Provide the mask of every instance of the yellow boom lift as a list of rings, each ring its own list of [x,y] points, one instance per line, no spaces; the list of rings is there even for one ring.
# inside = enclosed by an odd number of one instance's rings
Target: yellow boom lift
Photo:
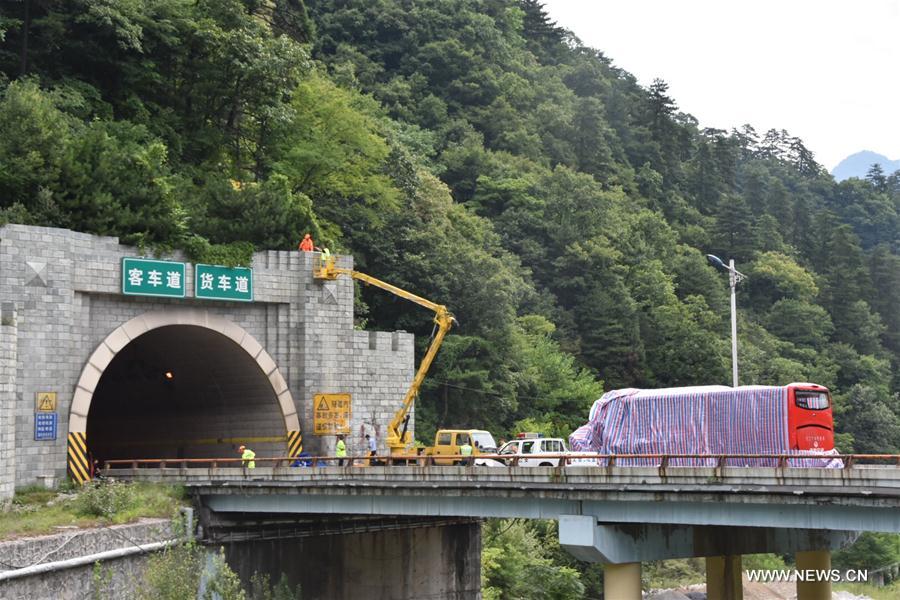
[[[412,444],[412,437],[408,430],[410,412],[421,385],[447,333],[456,320],[446,306],[435,303],[366,274],[351,269],[335,267],[335,258],[331,257],[327,260],[323,260],[318,268],[314,268],[314,279],[334,280],[342,275],[382,289],[433,311],[436,330],[433,334],[431,343],[403,400],[401,408],[396,412],[388,426],[386,442],[392,456],[400,456],[408,453]]]

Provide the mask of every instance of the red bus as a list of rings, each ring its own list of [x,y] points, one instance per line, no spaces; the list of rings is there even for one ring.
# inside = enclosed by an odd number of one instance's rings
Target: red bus
[[[831,398],[827,387],[811,383],[792,383],[784,386],[704,386],[658,389],[624,389],[607,392],[593,404],[587,423],[569,436],[570,446],[574,451],[612,455],[735,455],[805,453],[834,453],[834,430]],[[673,459],[672,465],[697,463],[691,457]],[[633,465],[650,464],[649,459],[633,459]],[[773,460],[760,458],[754,465],[764,466]],[[729,459],[728,464],[744,464],[743,459]]]

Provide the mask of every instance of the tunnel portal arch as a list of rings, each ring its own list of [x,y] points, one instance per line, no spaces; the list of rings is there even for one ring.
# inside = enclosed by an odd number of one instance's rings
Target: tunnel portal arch
[[[288,455],[294,456],[302,450],[299,421],[294,400],[285,380],[274,360],[251,334],[230,320],[200,309],[178,309],[144,313],[116,328],[94,350],[83,369],[76,385],[69,416],[68,455],[69,471],[77,481],[83,482],[90,478],[88,450],[92,445],[89,432],[99,444],[106,435],[97,436],[97,419],[114,417],[114,412],[128,407],[124,404],[113,405],[109,398],[117,384],[122,388],[121,380],[131,377],[128,365],[133,369],[136,353],[148,354],[176,359],[186,357],[193,362],[194,370],[210,369],[215,361],[213,356],[192,356],[191,352],[214,350],[220,355],[214,357],[245,372],[244,380],[252,383],[256,398],[265,396],[254,412],[269,412],[268,433],[275,432],[274,418],[279,421],[277,435],[286,435]],[[145,403],[161,400],[159,407],[143,407],[162,413],[168,411],[169,423],[175,418],[185,419],[190,413],[179,413],[186,405],[184,397],[175,399],[182,409],[166,406],[166,398],[143,399]],[[236,389],[219,407],[236,412],[246,400]],[[164,449],[163,454],[177,454],[181,456],[143,456],[147,458],[185,458],[184,449]],[[212,420],[220,415],[210,411],[201,418]],[[134,430],[137,445],[146,432]],[[231,421],[243,425],[243,420],[238,414]],[[269,398],[277,400],[277,410],[268,402]],[[133,390],[147,396],[146,390],[139,387]],[[132,385],[143,386],[139,376]],[[140,415],[133,415],[131,420],[140,422]],[[182,388],[180,396],[192,396]],[[213,435],[213,438],[224,438],[228,435]],[[228,434],[225,430],[212,433]]]

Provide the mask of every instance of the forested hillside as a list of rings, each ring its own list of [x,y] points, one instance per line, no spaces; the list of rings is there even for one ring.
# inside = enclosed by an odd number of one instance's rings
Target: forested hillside
[[[739,296],[741,383],[778,384],[809,379],[834,390],[842,451],[900,453],[900,176],[872,168],[866,178],[835,183],[800,140],[783,131],[758,132],[737,122],[731,131],[701,129],[693,116],[682,113],[662,80],[644,88],[606,56],[550,22],[538,0],[185,0],[0,0],[0,220],[55,226],[108,235],[154,250],[180,248],[208,262],[245,262],[253,249],[293,249],[306,230],[334,250],[353,254],[360,269],[451,307],[461,323],[445,341],[417,407],[417,436],[426,441],[437,426],[478,426],[503,436],[523,427],[565,436],[585,420],[589,406],[606,388],[731,383],[727,279],[704,261],[705,252],[733,259],[748,277]],[[488,523],[483,561],[484,597],[576,598],[600,585],[596,567],[579,564],[559,549],[551,523]],[[364,288],[356,316],[360,327],[414,331],[421,351],[429,343],[430,313]],[[900,559],[895,538],[875,535],[871,546],[836,558],[836,564],[874,568]]]
[[[777,384],[809,379],[835,390],[842,450],[900,453],[900,175],[872,170],[866,179],[835,183],[800,140],[783,131],[756,132],[746,124],[729,131],[700,129],[694,116],[681,113],[662,80],[645,89],[607,57],[551,23],[537,0],[128,0],[3,0],[0,24],[0,206],[3,220],[75,228],[154,248],[184,248],[194,257],[226,262],[246,260],[252,248],[293,249],[306,230],[334,250],[353,254],[360,269],[452,307],[460,323],[445,342],[417,408],[420,440],[440,425],[480,426],[505,436],[522,420],[549,433],[569,434],[604,388],[730,383],[727,279],[704,261],[705,252],[733,259],[748,277],[738,299],[742,383]],[[414,330],[423,349],[431,329],[430,314],[365,288],[357,316],[361,327]]]

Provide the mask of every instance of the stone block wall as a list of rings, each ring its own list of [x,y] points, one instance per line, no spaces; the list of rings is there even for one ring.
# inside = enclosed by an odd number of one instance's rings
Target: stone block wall
[[[15,411],[17,352],[17,337],[16,326],[17,316],[12,302],[0,303],[0,456],[13,457],[15,448]],[[12,460],[1,460],[0,465],[0,507],[6,504],[13,496],[15,484],[15,468]]]
[[[304,347],[309,354],[304,362],[304,393],[307,400],[301,420],[309,424],[308,431],[312,432],[313,414],[312,397],[320,393],[350,393],[352,398],[350,434],[345,438],[349,455],[366,454],[364,434],[374,435],[378,445],[378,454],[387,453],[384,436],[389,420],[401,406],[404,396],[413,376],[413,336],[405,332],[367,332],[353,329],[353,304],[354,284],[351,278],[342,276],[333,281],[312,281],[306,297],[305,318],[301,326]],[[333,455],[336,435],[313,438],[315,446],[310,445],[314,453]],[[350,257],[338,257],[338,267],[352,268]],[[311,270],[318,255],[307,254]],[[429,313],[410,303],[410,310],[421,310],[425,319]],[[410,431],[415,422],[411,418]],[[304,439],[312,437],[307,432]]]
[[[353,379],[355,383],[353,390],[356,405],[361,407],[354,413],[349,443],[360,450],[364,450],[365,434],[375,435],[379,446],[379,455],[388,452],[384,445],[387,425],[399,410],[413,376],[413,336],[405,332],[378,332],[356,331],[353,340],[354,348]],[[414,431],[414,411],[410,410],[409,431]],[[421,310],[424,319],[430,318],[428,311],[412,305],[412,310]]]
[[[0,444],[13,444],[14,449],[0,465],[0,469],[15,464],[15,486],[37,482],[58,483],[66,471],[66,439],[73,396],[90,357],[106,337],[133,318],[151,312],[177,311],[186,308],[229,320],[254,337],[274,361],[291,394],[300,421],[305,451],[322,453],[333,450],[334,437],[318,438],[313,435],[312,404],[315,393],[353,393],[353,436],[363,427],[376,431],[383,450],[383,429],[400,404],[413,372],[413,342],[411,334],[371,333],[353,330],[353,282],[348,276],[325,282],[313,280],[312,272],[320,256],[316,253],[269,251],[254,254],[253,264],[254,303],[202,300],[193,297],[193,265],[188,264],[185,272],[186,298],[174,299],[127,296],[121,294],[121,258],[141,256],[137,249],[119,244],[116,238],[96,236],[59,229],[9,224],[0,228],[0,302],[18,315],[16,329],[3,329],[1,348],[6,361],[16,361],[13,383],[0,363],[0,433],[13,426],[15,435],[3,435]],[[36,392],[58,392],[58,438],[54,441],[34,441],[34,405]],[[339,266],[352,267],[352,257],[339,257]],[[184,256],[176,253],[163,259],[187,262]],[[0,474],[0,498],[4,487]]]

